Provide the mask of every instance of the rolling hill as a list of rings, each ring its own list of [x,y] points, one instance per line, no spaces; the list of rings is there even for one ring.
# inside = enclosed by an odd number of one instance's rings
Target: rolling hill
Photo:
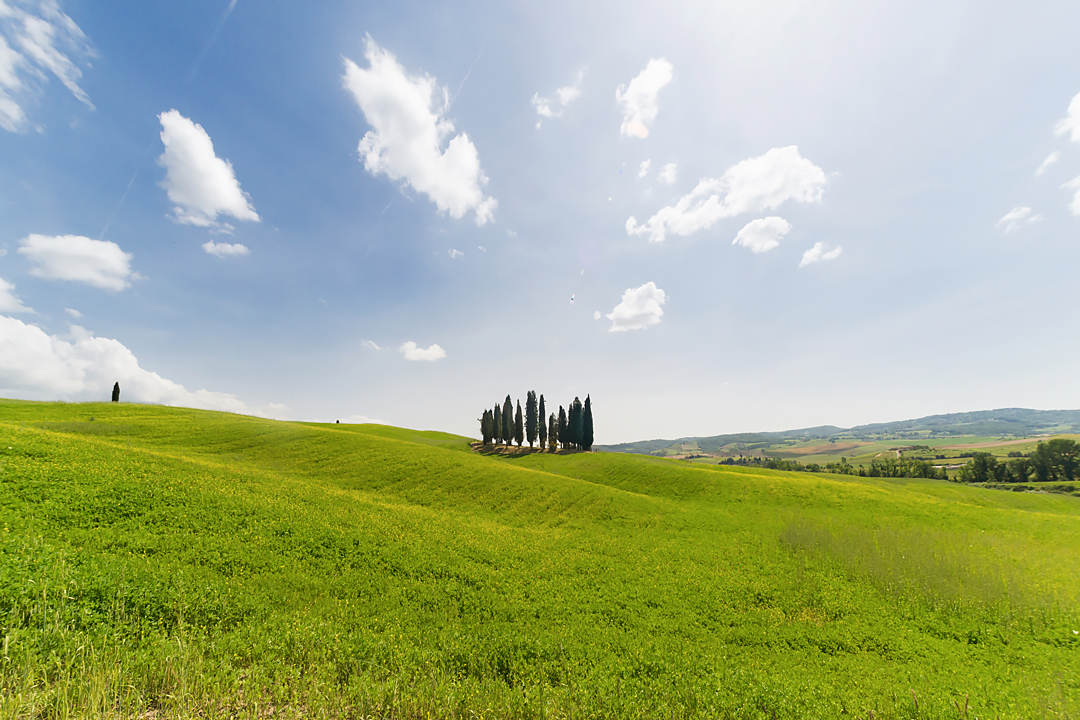
[[[873,442],[878,441],[905,441],[916,442],[938,439],[948,440],[1002,438],[1014,439],[1053,434],[1080,433],[1080,410],[1037,410],[1018,408],[1005,408],[993,410],[933,415],[915,419],[862,425],[849,428],[822,426],[775,432],[744,433],[638,441],[596,447],[603,451],[664,455],[678,455],[695,452],[722,455],[728,455],[761,451],[778,453],[803,445],[849,441]]]
[[[203,411],[122,404],[60,404],[1,400],[0,410],[0,718],[302,717],[307,718],[836,718],[1076,717],[1080,710],[1080,501],[1072,497],[983,490],[940,481],[886,480],[694,465],[624,453],[488,456],[472,452],[465,437],[379,426],[287,423]]]

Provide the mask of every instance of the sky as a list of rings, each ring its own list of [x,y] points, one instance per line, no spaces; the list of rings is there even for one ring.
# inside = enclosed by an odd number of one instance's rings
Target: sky
[[[995,407],[1080,408],[1080,53],[1080,3],[794,1],[647,3],[259,3],[243,0],[129,4],[125,12],[88,0],[0,0],[0,396],[47,400],[105,400],[118,380],[124,400],[212,408],[285,419],[368,421],[478,435],[482,409],[535,388],[551,408],[591,394],[598,443],[889,420]]]

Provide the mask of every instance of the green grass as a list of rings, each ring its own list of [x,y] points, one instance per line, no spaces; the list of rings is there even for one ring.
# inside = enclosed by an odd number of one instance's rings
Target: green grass
[[[623,454],[484,456],[469,452],[466,438],[385,427],[286,423],[200,411],[120,404],[72,405],[0,400],[0,718],[120,717],[591,718],[1078,718],[1080,709],[1080,499],[1063,495],[999,492],[935,481],[871,479],[700,465]]]

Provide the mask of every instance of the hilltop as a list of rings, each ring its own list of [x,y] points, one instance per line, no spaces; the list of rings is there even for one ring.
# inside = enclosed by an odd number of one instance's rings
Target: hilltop
[[[996,492],[931,480],[890,480],[701,465],[616,453],[485,455],[471,451],[467,437],[373,425],[290,423],[195,410],[121,404],[61,404],[0,400],[0,717],[728,718],[1075,717],[1080,705],[1080,589],[1075,581],[1080,532],[1080,500],[1064,496]]]

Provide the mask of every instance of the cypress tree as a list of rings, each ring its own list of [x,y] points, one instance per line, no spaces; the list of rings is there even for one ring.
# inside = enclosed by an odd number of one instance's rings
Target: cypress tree
[[[120,395],[120,390],[119,383],[115,382],[112,390],[111,401],[114,402],[118,402]]]
[[[509,395],[507,395],[504,402],[502,410],[503,438],[505,444],[509,447],[514,437],[514,408]]]
[[[560,404],[558,416],[558,433],[557,435],[559,444],[565,448],[569,442],[567,428],[567,416],[564,409]]]
[[[496,444],[503,440],[502,428],[501,409],[498,403],[496,403],[493,412],[493,438]]]
[[[594,439],[594,430],[590,396],[588,394],[584,406],[583,431],[583,449],[591,452]]]
[[[514,420],[514,438],[518,446],[521,447],[524,439],[524,431],[523,418],[520,400],[518,400]]]
[[[549,416],[548,427],[548,448],[552,453],[557,452],[558,442],[558,425],[555,414],[553,413]]]
[[[489,425],[488,410],[485,409],[482,414],[480,420],[482,440],[483,444],[485,445],[489,444],[490,435],[489,434],[490,427]]]
[[[525,417],[525,427],[526,437],[531,449],[537,436],[537,400],[535,391],[530,390],[527,394],[526,410]]]
[[[541,451],[546,447],[548,424],[543,395],[541,393],[539,400],[538,421],[538,435],[539,447]]]
[[[579,449],[583,448],[583,411],[582,404],[579,398],[575,397],[571,405],[570,414],[570,426],[569,430],[571,442]]]

